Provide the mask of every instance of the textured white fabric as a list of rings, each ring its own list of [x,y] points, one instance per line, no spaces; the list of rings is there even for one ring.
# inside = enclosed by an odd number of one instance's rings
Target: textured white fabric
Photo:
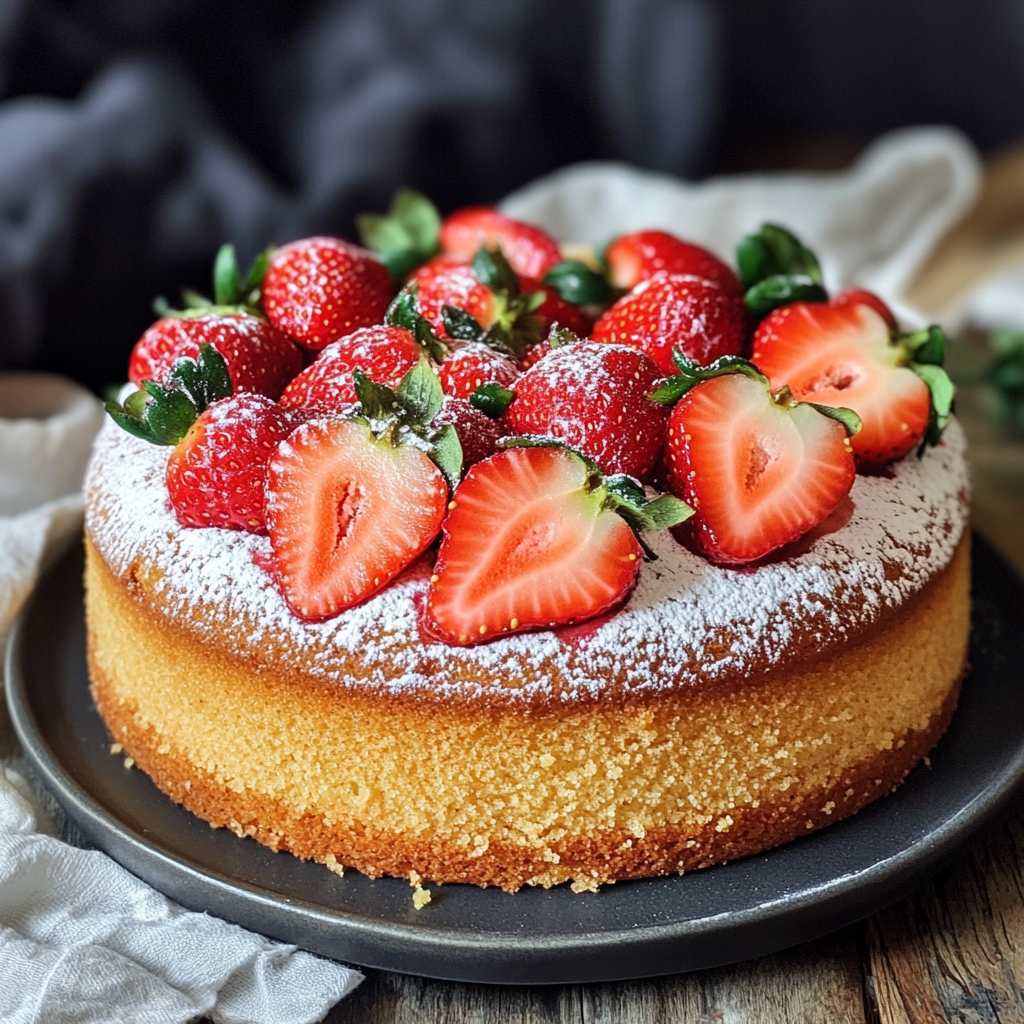
[[[618,233],[659,227],[707,246],[731,263],[736,242],[768,220],[789,227],[818,253],[829,289],[857,284],[877,292],[912,322],[917,316],[901,301],[901,293],[942,235],[971,206],[980,185],[980,162],[970,142],[956,130],[941,128],[912,128],[890,133],[873,144],[849,171],[836,174],[770,174],[720,178],[694,184],[616,164],[599,163],[575,165],[543,178],[508,197],[501,206],[508,215],[545,225],[561,240],[602,247]]]
[[[92,1024],[133,1021],[149,1024],[182,1024],[204,1014],[223,1024],[302,1024],[320,1020],[330,1007],[363,980],[358,972],[251,933],[206,914],[187,912],[146,885],[99,851],[80,849],[58,840],[24,782],[9,767],[0,772],[0,1020],[5,1024]],[[44,374],[0,374],[0,633],[4,636],[46,562],[81,532],[81,483],[91,441],[104,416],[97,400],[71,382]]]

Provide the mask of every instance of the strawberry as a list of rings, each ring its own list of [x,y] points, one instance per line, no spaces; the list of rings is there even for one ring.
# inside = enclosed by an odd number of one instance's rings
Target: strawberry
[[[648,477],[661,449],[667,413],[664,407],[648,398],[664,375],[647,355],[631,347],[593,342],[578,342],[564,331],[552,338],[559,345],[522,375],[515,385],[515,396],[503,419],[513,434],[557,437],[594,460],[607,473],[624,473],[641,480]]]
[[[167,317],[157,321],[142,336],[133,348],[129,365],[129,379],[137,385],[146,380],[165,381],[176,360],[181,357],[197,358],[203,344],[211,344],[225,359],[235,392],[256,392],[276,400],[284,387],[302,369],[302,355],[295,345],[265,320],[243,311]]]
[[[635,482],[623,477],[605,479],[595,465],[578,454],[559,447],[512,447],[471,468],[455,492],[443,528],[443,537],[427,597],[426,627],[446,642],[465,646],[518,632],[590,619],[621,604],[635,585],[644,548],[626,519],[638,529],[663,527],[682,521],[691,510],[668,496],[648,503]]]
[[[318,350],[358,329],[381,323],[394,291],[390,272],[370,252],[347,242],[329,237],[315,237],[290,243],[274,251],[262,283],[262,298],[267,317],[278,329],[308,349]]]
[[[541,291],[545,297],[534,313],[539,322],[541,335],[546,337],[551,327],[556,324],[579,337],[588,337],[593,325],[593,318],[589,316],[576,304],[565,299],[552,287],[544,283],[528,278],[520,278],[520,287],[523,292]]]
[[[362,328],[324,348],[313,363],[295,377],[285,389],[279,400],[283,409],[299,411],[304,418],[342,413],[357,402],[352,370],[359,368],[372,381],[394,387],[421,358],[424,351],[412,332],[401,326],[382,325]]]
[[[540,290],[521,294],[519,279],[500,251],[480,250],[470,263],[447,256],[438,257],[423,266],[411,277],[409,287],[415,289],[418,313],[428,321],[441,338],[469,341],[480,341],[516,359],[540,338],[540,325],[533,312],[544,301],[545,295]]]
[[[660,270],[651,278],[641,282],[606,311],[596,323],[591,335],[592,340],[626,345],[643,350],[667,374],[674,373],[672,350],[678,346],[687,357],[705,365],[723,356],[742,353],[747,333],[747,313],[742,299],[725,291],[719,284],[691,275],[674,275]]]
[[[438,375],[445,394],[468,399],[477,388],[486,383],[496,383],[507,387],[512,386],[519,375],[516,365],[493,349],[479,342],[469,342],[452,348],[441,364]]]
[[[889,326],[873,305],[858,303],[838,305],[800,302],[775,310],[761,323],[755,335],[753,361],[769,378],[774,389],[787,384],[795,397],[850,407],[861,417],[863,428],[852,440],[854,451],[861,465],[880,465],[902,457],[926,438],[934,443],[947,419],[953,390],[940,366],[944,344],[939,329],[893,338]]]
[[[311,622],[326,619],[374,594],[422,554],[438,534],[448,501],[448,482],[457,480],[461,470],[461,449],[454,427],[432,425],[443,401],[440,385],[425,359],[407,373],[395,391],[376,385],[358,371],[353,371],[361,409],[350,417],[306,421],[283,441],[270,461],[266,486],[267,523],[276,562],[276,576],[285,600],[296,615]]]
[[[670,490],[695,509],[687,528],[693,547],[711,559],[724,564],[741,564],[754,561],[796,539],[825,519],[849,492],[856,475],[849,434],[857,429],[857,418],[848,411],[794,401],[786,388],[772,395],[766,378],[751,364],[738,359],[724,359],[703,370],[692,363],[656,394],[661,399],[673,388],[682,392],[670,415],[665,446],[665,466]]]
[[[121,428],[154,444],[175,446],[167,461],[166,478],[171,504],[182,526],[215,526],[259,533],[265,531],[264,484],[268,459],[276,446],[295,426],[288,414],[266,396],[243,392],[234,395],[226,361],[208,342],[201,347],[196,359],[181,356],[174,364],[164,382],[144,381],[141,389],[128,396],[123,403],[107,402],[106,410]]]
[[[446,394],[440,410],[432,421],[439,426],[450,424],[454,426],[460,442],[463,454],[463,467],[466,469],[497,453],[499,440],[505,432],[497,420],[493,419],[475,406],[468,399]]]
[[[885,302],[878,296],[866,290],[854,288],[845,290],[831,299],[831,306],[841,306],[863,304],[870,306],[885,320],[891,331],[898,331],[898,325],[894,314]]]
[[[714,254],[699,246],[682,240],[664,231],[650,230],[620,236],[611,242],[604,253],[611,283],[620,289],[629,290],[660,271],[676,274],[691,275],[715,282],[729,295],[741,296],[743,289],[735,272]]]
[[[469,260],[482,248],[491,249],[500,246],[516,274],[538,279],[562,260],[557,242],[540,228],[514,220],[489,207],[475,207],[457,211],[443,220],[440,231],[441,252]]]
[[[268,460],[278,445],[294,428],[295,424],[284,410],[263,395],[240,393],[214,402],[202,412],[172,452],[167,464],[166,479],[170,501],[179,522],[186,527],[220,527],[258,533],[266,533],[264,487]]]

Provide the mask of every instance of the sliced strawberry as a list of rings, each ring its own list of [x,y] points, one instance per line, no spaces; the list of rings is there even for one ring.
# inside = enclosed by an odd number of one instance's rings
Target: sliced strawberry
[[[898,331],[898,325],[894,314],[885,302],[877,295],[866,290],[853,288],[845,290],[831,299],[830,304],[834,306],[843,306],[861,304],[870,306],[885,320],[891,331]]]
[[[796,303],[774,311],[760,325],[755,335],[753,361],[769,378],[774,389],[787,384],[795,398],[854,409],[862,420],[862,430],[851,439],[858,462],[867,465],[882,464],[904,456],[921,442],[928,430],[931,402],[928,385],[909,366],[912,356],[905,346],[893,342],[888,325],[871,304]]]
[[[381,323],[394,291],[390,272],[370,252],[343,240],[325,237],[314,237],[293,242],[280,248],[273,254],[262,284],[263,303],[268,319],[285,334],[308,349],[318,350],[358,329]]]
[[[357,402],[352,370],[359,369],[374,382],[394,387],[423,356],[423,350],[411,330],[396,326],[374,326],[358,330],[323,349],[313,363],[304,370],[285,388],[280,400],[282,408],[299,412],[305,419],[315,416],[340,414]]]
[[[682,240],[664,231],[648,230],[620,236],[607,247],[605,257],[611,283],[619,288],[628,290],[659,272],[691,275],[715,282],[728,294],[741,297],[743,289],[735,272],[713,253],[697,245]]]
[[[166,480],[170,501],[179,522],[186,527],[219,527],[257,533],[266,533],[264,486],[269,458],[295,425],[287,413],[264,395],[241,393],[215,402],[205,409],[171,453],[166,470]]]
[[[333,616],[377,592],[421,554],[439,532],[449,495],[445,478],[428,456],[418,448],[375,438],[368,424],[355,419],[312,420],[297,428],[280,446],[270,463],[267,484],[267,521],[283,596],[297,617],[317,622]]]
[[[516,397],[505,414],[504,422],[514,434],[557,437],[592,458],[607,473],[626,473],[642,481],[648,477],[662,446],[667,410],[649,397],[664,374],[648,356],[634,348],[594,342],[579,342],[558,346],[523,374],[515,386]]]
[[[480,342],[468,342],[452,348],[439,368],[439,379],[446,394],[467,399],[477,388],[486,383],[496,383],[510,388],[519,376],[519,372],[515,364],[495,350]]]
[[[666,436],[665,463],[670,489],[694,508],[694,515],[686,527],[696,549],[718,563],[739,564],[754,561],[796,539],[825,519],[848,493],[855,478],[855,466],[845,426],[807,403],[795,403],[784,393],[772,397],[765,378],[737,372],[707,378],[686,392],[672,410]]]
[[[497,421],[475,407],[465,398],[455,397],[449,394],[444,397],[443,404],[432,422],[439,427],[449,423],[454,426],[462,448],[464,468],[468,468],[495,454],[498,449],[498,441],[506,432]]]
[[[141,337],[133,349],[129,365],[129,379],[138,385],[145,380],[165,381],[176,360],[182,357],[196,359],[203,344],[211,344],[225,360],[235,392],[256,392],[276,400],[286,385],[302,367],[302,354],[295,344],[265,320],[242,310],[226,312],[208,312],[201,315],[170,316],[155,322]]]
[[[624,601],[636,581],[643,550],[626,521],[605,505],[606,488],[592,485],[592,473],[584,459],[558,448],[513,448],[472,467],[457,489],[443,528],[444,534],[427,599],[427,624],[448,643],[465,645],[493,639],[502,634],[580,621],[600,614]]]
[[[492,249],[499,245],[515,272],[522,276],[539,279],[552,267],[561,261],[561,255],[557,242],[542,229],[510,218],[489,207],[475,207],[457,211],[443,220],[440,232],[440,243],[442,252],[469,260],[481,247]]]
[[[605,312],[595,325],[591,335],[593,341],[626,345],[643,350],[667,375],[676,371],[671,352],[677,347],[688,357],[702,364],[707,364],[723,356],[741,354],[747,335],[747,312],[742,297],[726,292],[719,284],[690,275],[674,275],[661,271],[642,282]]]

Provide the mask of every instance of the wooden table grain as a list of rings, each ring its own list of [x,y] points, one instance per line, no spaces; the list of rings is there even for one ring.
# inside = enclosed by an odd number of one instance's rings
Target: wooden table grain
[[[329,1024],[636,1024],[930,1024],[1024,1024],[1024,795],[945,870],[902,902],[822,939],[760,959],[710,970],[634,982],[523,988],[459,984],[369,970],[362,986],[327,1015]],[[975,526],[1024,574],[1024,439],[1006,433],[986,415],[986,393],[978,387],[961,387],[958,412],[971,440]],[[960,378],[969,379],[984,361],[976,340],[955,347],[951,361]]]

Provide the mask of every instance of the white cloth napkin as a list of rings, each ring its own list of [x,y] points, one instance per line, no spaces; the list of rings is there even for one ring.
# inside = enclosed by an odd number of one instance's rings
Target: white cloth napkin
[[[0,772],[0,1020],[6,1024],[102,1024],[130,1021],[151,1024],[183,1024],[205,1014],[224,1024],[308,1024],[319,1019],[363,979],[358,972],[247,931],[205,914],[185,911],[96,850],[84,850],[58,840],[26,783],[7,765]],[[82,520],[81,485],[90,445],[104,415],[97,400],[69,380],[40,374],[0,374],[0,635],[5,635],[45,564],[80,535]]]
[[[789,227],[817,252],[830,290],[857,284],[877,292],[911,323],[920,317],[902,301],[901,293],[943,234],[964,214],[975,198],[980,184],[980,162],[971,142],[953,129],[930,127],[898,130],[877,140],[847,172],[827,174],[768,174],[718,178],[695,184],[617,164],[599,163],[575,165],[545,177],[506,198],[501,207],[508,215],[545,225],[559,240],[601,247],[619,233],[659,227],[710,248],[731,264],[736,243],[768,220]]]

